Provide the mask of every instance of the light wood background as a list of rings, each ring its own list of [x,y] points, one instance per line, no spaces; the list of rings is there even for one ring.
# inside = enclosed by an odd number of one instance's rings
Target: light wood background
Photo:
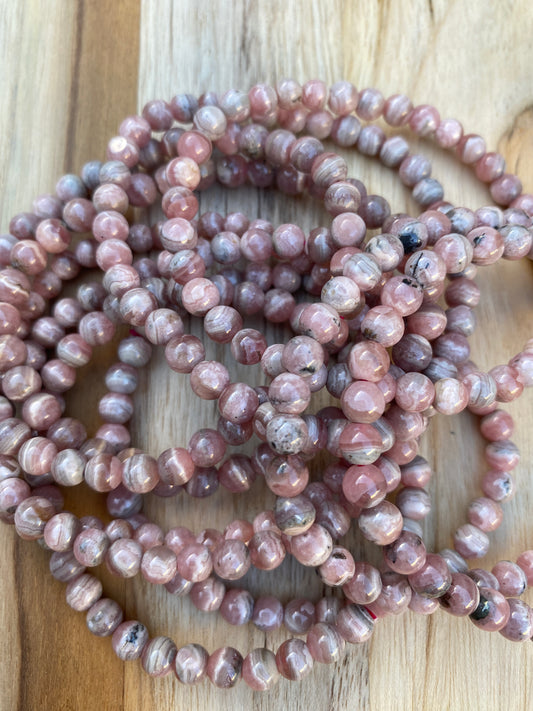
[[[434,103],[444,115],[460,118],[468,131],[482,133],[491,148],[501,149],[528,189],[533,191],[533,44],[530,39],[533,14],[529,0],[477,0],[450,2],[443,0],[307,0],[144,0],[0,0],[0,229],[7,232],[10,215],[30,208],[33,196],[51,190],[63,172],[78,171],[85,160],[103,157],[106,139],[115,134],[120,120],[153,97],[171,98],[175,93],[250,87],[253,83],[291,76],[302,81],[317,76],[329,82],[346,77],[359,87],[378,86],[386,95],[405,91],[418,103]],[[4,711],[151,710],[311,709],[316,711],[442,709],[532,709],[533,700],[533,645],[517,645],[440,612],[425,620],[409,614],[381,622],[370,644],[352,649],[338,668],[317,667],[301,685],[282,681],[270,695],[254,694],[243,685],[225,693],[206,683],[193,689],[180,686],[175,678],[151,680],[136,663],[123,664],[114,657],[109,641],[91,637],[83,618],[65,605],[63,586],[48,575],[47,554],[34,543],[20,542],[10,528],[3,526],[0,539],[0,709]],[[479,492],[482,445],[473,420],[467,415],[451,419],[435,418],[422,449],[437,471],[430,487],[436,506],[424,529],[434,550],[450,545],[453,529],[465,520],[467,502]],[[480,275],[484,301],[478,311],[480,328],[473,339],[473,357],[485,368],[508,360],[533,332],[533,270],[530,264],[505,263]],[[176,600],[138,580],[119,583],[102,571],[106,590],[123,602],[128,616],[145,620],[153,634],[168,634],[180,645],[195,640],[210,650],[229,643],[245,652],[266,642],[253,626],[235,629],[210,616],[198,614],[188,600]],[[192,432],[215,421],[215,408],[193,400],[184,378],[170,373],[159,356],[136,397],[138,413],[132,422],[134,441],[154,454],[171,445],[185,445]],[[523,462],[516,472],[519,495],[505,507],[505,522],[493,538],[487,566],[533,546],[531,504],[533,400],[530,392],[510,408],[519,420],[516,442],[522,447]],[[223,526],[232,516],[252,516],[272,499],[258,483],[252,495],[236,502],[221,492],[206,501],[150,501],[148,510],[162,525]],[[243,209],[278,222],[297,219],[310,228],[326,218],[314,207],[249,190],[230,194],[217,192],[202,199],[202,209]],[[469,174],[430,145],[424,144],[452,201],[476,207],[491,201]],[[315,575],[286,563],[273,575],[251,577],[252,590],[278,591],[285,600],[309,590],[321,593]],[[389,198],[395,211],[414,208],[395,177],[369,162],[350,156],[352,173]],[[102,377],[111,356],[102,353],[68,402],[71,409],[94,427],[96,420],[87,418],[103,391]],[[86,493],[82,503],[75,494],[67,494],[67,505],[80,514],[104,509],[96,496]],[[356,539],[354,551],[376,558],[376,553]],[[268,647],[276,648],[283,638],[282,633],[265,638]]]

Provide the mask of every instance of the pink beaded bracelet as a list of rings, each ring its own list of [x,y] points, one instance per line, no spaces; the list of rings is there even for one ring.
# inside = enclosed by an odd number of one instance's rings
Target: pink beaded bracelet
[[[467,361],[475,294],[472,265],[531,255],[531,196],[521,196],[519,180],[505,174],[502,156],[486,153],[481,137],[465,136],[456,121],[442,121],[432,107],[413,107],[405,96],[384,100],[376,90],[358,91],[341,81],[329,90],[319,81],[303,85],[286,79],[275,90],[260,84],[247,94],[204,95],[201,106],[189,95],[147,104],[142,117],[128,117],[108,146],[108,163],[85,165],[81,178],[66,176],[58,182],[57,195],[36,199],[34,213],[15,217],[0,245],[5,267],[0,276],[5,326],[2,346],[3,402],[0,441],[6,483],[0,484],[0,510],[24,538],[40,538],[61,548],[52,555],[53,574],[69,583],[67,598],[75,609],[88,609],[88,625],[95,634],[112,634],[115,652],[125,660],[143,655],[143,666],[154,676],[173,670],[183,682],[194,683],[206,673],[216,685],[233,686],[241,672],[252,688],[268,688],[279,675],[299,679],[318,661],[328,663],[340,658],[346,642],[362,642],[372,633],[371,618],[409,607],[428,614],[440,603],[453,614],[470,614],[482,628],[501,630],[513,640],[532,636],[531,610],[519,600],[506,601],[496,588],[517,596],[532,578],[530,551],[519,558],[522,568],[501,563],[493,576],[480,574],[480,594],[458,553],[426,554],[414,517],[428,509],[421,483],[429,478],[424,462],[416,460],[417,440],[436,411],[452,415],[467,406],[485,417],[481,431],[493,441],[486,449],[491,471],[483,481],[487,498],[471,505],[470,522],[456,533],[455,546],[466,557],[480,557],[489,545],[484,532],[502,521],[495,500],[503,500],[519,453],[507,439],[513,421],[495,411],[497,401],[514,400],[532,380],[533,356],[529,345],[511,363],[484,374]],[[196,644],[177,650],[168,638],[150,639],[140,622],[123,623],[120,607],[101,597],[101,586],[82,566],[102,560],[111,537],[134,559],[143,547],[143,573],[175,593],[191,589],[196,600],[217,600],[216,583],[200,562],[220,553],[217,574],[239,576],[252,541],[279,541],[279,555],[290,552],[306,565],[320,565],[325,580],[342,586],[350,604],[323,604],[318,621],[308,629],[307,641],[288,639],[275,656],[267,650],[255,650],[244,659],[230,647],[209,655]],[[92,347],[110,341],[120,320],[144,331],[150,343],[164,345],[170,367],[190,374],[194,393],[206,399],[219,399],[219,430],[201,430],[185,450],[170,449],[156,460],[128,445],[136,367],[146,366],[151,346],[137,337],[124,341],[108,378],[112,386],[99,408],[106,422],[89,441],[82,424],[64,419],[60,394],[74,385],[76,368],[90,361]],[[217,475],[230,490],[246,491],[256,475],[263,475],[278,498],[275,520],[267,513],[254,524],[232,523],[225,540],[207,530],[198,541],[178,529],[162,547],[158,531],[138,517],[140,495],[153,491],[167,496],[185,483],[196,496],[210,493],[226,444],[244,443],[253,432],[266,442],[252,459],[230,457]],[[333,223],[308,235],[292,225],[277,227],[240,216],[205,216],[194,223],[198,203],[192,189],[208,187],[215,176],[224,186],[276,184],[291,195],[307,190],[323,198]],[[455,147],[462,162],[474,165],[478,177],[490,183],[493,198],[511,209],[487,208],[476,213],[442,203],[443,193],[424,158],[410,155],[403,137],[386,138],[379,126],[361,126],[353,113],[368,121],[383,115],[390,125],[408,124],[419,135],[435,134],[440,146]],[[360,181],[347,180],[344,159],[325,151],[319,141],[330,134],[340,146],[354,145],[400,171],[400,177],[427,212],[418,219],[391,216],[384,198],[367,195]],[[204,316],[204,329],[214,341],[229,343],[238,362],[259,362],[272,382],[268,390],[230,383],[224,365],[207,362],[199,339],[184,335],[182,315]],[[70,514],[60,514],[62,499],[47,482],[74,485],[84,478],[98,490],[111,490],[110,511],[126,512],[131,523],[115,521],[103,532],[97,520],[77,523]],[[381,574],[331,542],[345,533],[353,516],[366,537],[385,547],[386,570]],[[266,319],[289,323],[297,335],[287,343],[268,346],[260,332],[242,328],[242,316],[264,309]],[[58,300],[49,318],[46,303],[60,295],[61,281],[97,264],[104,271],[103,288],[93,284],[78,293],[79,304]],[[157,185],[167,221],[152,228],[129,224],[123,215],[129,204],[147,207],[157,199]],[[342,460],[324,472],[324,481],[307,484],[305,460],[324,447]],[[233,589],[224,594],[226,619],[244,621],[252,616],[249,593]],[[312,391],[326,385],[343,406],[304,416]],[[194,563],[181,569],[193,578],[200,564],[201,580],[167,577],[179,558],[187,562],[191,553]],[[323,304],[297,304],[293,295],[300,283]],[[456,276],[445,293],[452,315],[434,305],[443,290],[446,271]],[[141,252],[159,248],[157,263],[145,259],[132,266],[132,249]],[[67,251],[72,233],[92,230],[94,237]],[[369,240],[360,252],[367,226],[388,231]],[[383,498],[401,482],[405,485],[393,504]],[[300,633],[313,621],[310,612],[304,626],[289,622],[289,630]],[[213,141],[223,155],[214,166],[210,158]],[[372,599],[360,597],[368,579],[373,581]],[[44,349],[57,344],[57,358],[48,362]],[[244,280],[233,264],[249,259]],[[21,420],[12,417],[11,403],[22,403]],[[195,131],[173,128],[173,122],[188,123],[193,120]],[[306,127],[313,138],[292,136]],[[164,131],[161,142],[150,137],[151,131]],[[28,483],[12,476],[21,467]],[[206,277],[215,262],[223,268]],[[283,128],[267,133],[277,120]],[[443,334],[452,317],[454,328]]]

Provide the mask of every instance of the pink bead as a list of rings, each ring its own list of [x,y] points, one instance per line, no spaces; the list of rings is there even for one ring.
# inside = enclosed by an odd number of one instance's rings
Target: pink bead
[[[254,534],[249,543],[249,550],[252,563],[255,567],[261,570],[270,570],[274,569],[280,565],[286,555],[286,551],[279,534],[274,531],[266,530],[262,530]]]
[[[198,543],[189,543],[177,554],[177,569],[181,576],[192,582],[198,582],[206,579],[210,575],[212,568],[212,561],[210,552],[206,547]]]
[[[414,108],[410,114],[408,121],[411,128],[418,136],[427,136],[436,131],[440,122],[440,117],[438,112],[435,108],[428,105],[421,105]]]
[[[519,197],[522,191],[522,184],[518,177],[508,173],[504,173],[490,184],[490,192],[491,196],[496,203],[503,205],[509,205],[511,202]]]
[[[510,608],[509,604],[503,595],[496,590],[486,587],[480,588],[480,603],[475,612],[471,614],[470,618],[476,626],[487,631],[497,631],[506,626],[510,616]]]
[[[362,381],[358,381],[350,384],[343,392],[341,398],[341,406],[346,417],[353,422],[371,423],[379,419],[385,410],[385,400],[381,391],[378,386],[371,382]]]
[[[468,516],[469,522],[483,531],[488,532],[496,530],[501,524],[503,520],[503,511],[499,504],[491,499],[483,497],[480,497],[473,500],[469,506],[468,511]]]
[[[276,665],[276,658],[273,652],[265,648],[259,648],[253,650],[244,658],[242,666],[242,675],[243,679],[250,688],[255,691],[267,691],[274,687],[279,679],[279,672]]]
[[[236,540],[225,540],[218,545],[213,552],[213,568],[215,573],[224,580],[236,580],[244,576],[250,567],[251,563],[247,547],[242,541]]]
[[[454,544],[455,548],[459,554],[468,559],[473,558],[480,558],[484,556],[488,550],[489,546],[489,540],[487,535],[478,527],[471,524],[465,524],[458,528],[454,536]]]
[[[382,305],[370,309],[362,321],[361,328],[363,335],[370,340],[376,341],[386,348],[392,346],[400,340],[404,331],[404,323],[402,317],[393,307]]]
[[[392,126],[400,126],[406,124],[413,109],[413,104],[407,96],[403,95],[393,95],[386,100],[383,113],[387,123]]]
[[[385,348],[382,344],[371,341],[362,341],[354,345],[350,350],[348,360],[348,367],[353,378],[375,382],[381,380],[387,373],[390,363],[390,358]]]
[[[492,573],[498,581],[499,585],[499,591],[506,597],[511,597],[520,596],[527,588],[528,584],[526,574],[518,564],[505,560],[497,563],[492,569]]]
[[[526,576],[527,582],[530,587],[533,583],[533,551],[529,550],[522,553],[517,559],[517,563],[524,572]]]
[[[365,538],[379,545],[384,546],[389,544],[396,540],[402,531],[403,519],[400,511],[395,505],[387,501],[383,501],[371,508],[367,508],[362,511],[359,517],[358,522],[359,527]]]
[[[340,546],[334,546],[331,551],[330,555],[326,561],[319,566],[319,573],[321,578],[325,584],[332,586],[342,586],[353,577],[355,570],[355,563],[352,555],[348,550]]]
[[[243,659],[239,652],[235,649],[231,647],[222,647],[214,652],[210,655],[206,665],[206,671],[207,675],[213,684],[219,688],[231,688],[239,681]]]
[[[459,142],[463,134],[463,129],[460,123],[455,119],[441,119],[435,132],[435,137],[438,145],[444,148],[454,148]]]
[[[479,589],[473,580],[466,575],[461,573],[453,573],[450,586],[444,594],[439,598],[439,602],[443,609],[455,616],[465,616],[470,615],[475,612],[478,607],[480,600],[480,593]]]
[[[276,654],[276,664],[282,676],[292,681],[298,681],[308,674],[312,670],[313,664],[313,658],[308,647],[303,640],[292,638],[284,642],[279,648]]]
[[[355,423],[350,423],[344,426],[340,435],[338,445],[343,457],[352,464],[364,465],[371,464],[378,459],[382,452],[383,443],[380,434],[372,425]]]
[[[384,497],[386,493],[386,483],[382,473],[377,467],[371,464],[365,465],[353,466],[348,469],[345,474],[342,485],[343,492],[347,499],[352,503],[356,503],[364,508],[370,508],[377,505]]]
[[[515,486],[513,478],[511,474],[507,472],[496,469],[487,472],[482,479],[481,486],[484,494],[493,500],[500,503],[509,500],[514,496],[515,490]]]
[[[409,575],[408,579],[410,584],[414,591],[423,596],[431,598],[438,597],[445,593],[451,583],[451,574],[444,560],[439,556],[435,554],[427,554],[425,564],[417,571]]]
[[[320,663],[328,664],[339,661],[343,657],[345,646],[345,640],[333,625],[321,622],[314,625],[309,631],[306,639],[309,650],[314,660]]]

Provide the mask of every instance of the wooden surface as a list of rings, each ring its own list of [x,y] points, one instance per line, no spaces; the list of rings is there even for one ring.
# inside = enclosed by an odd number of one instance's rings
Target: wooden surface
[[[458,117],[469,131],[482,133],[491,148],[500,148],[529,191],[533,190],[533,46],[530,33],[533,14],[529,0],[449,2],[439,0],[339,1],[147,0],[139,5],[135,0],[0,0],[0,230],[7,231],[10,215],[30,208],[34,195],[52,190],[63,172],[78,171],[85,160],[104,157],[105,139],[115,134],[119,121],[152,97],[171,98],[175,93],[250,87],[254,83],[292,76],[302,81],[317,76],[329,82],[346,77],[359,87],[378,86],[386,95],[404,91],[417,103],[434,103],[444,115]],[[83,618],[65,605],[63,586],[48,575],[47,554],[35,544],[22,542],[4,525],[0,539],[0,711],[135,710],[287,709],[400,711],[414,709],[531,709],[533,694],[533,645],[517,645],[440,612],[425,620],[409,614],[381,622],[370,644],[352,649],[339,667],[317,667],[301,685],[282,681],[271,695],[252,694],[243,684],[225,693],[206,683],[190,690],[173,679],[150,680],[137,663],[122,664],[114,657],[109,641],[91,637]],[[482,471],[481,443],[472,418],[435,418],[421,450],[436,468],[430,489],[436,507],[424,527],[429,545],[436,550],[450,545],[453,529],[465,520],[467,502],[478,493]],[[128,616],[143,619],[153,634],[169,634],[179,646],[194,640],[211,650],[228,643],[244,651],[263,644],[276,649],[284,634],[263,635],[253,627],[234,629],[212,616],[198,614],[188,600],[177,600],[139,580],[122,584],[101,571],[106,591],[124,604]],[[484,301],[478,311],[480,329],[472,340],[474,358],[484,367],[506,362],[533,332],[532,264],[504,263],[480,275]],[[159,355],[136,396],[137,413],[132,423],[134,442],[155,454],[171,445],[184,445],[196,428],[215,423],[215,406],[193,400],[184,377],[170,372]],[[531,391],[509,409],[519,418],[517,441],[524,457],[517,472],[518,496],[505,507],[505,523],[494,535],[486,566],[532,546],[533,403]],[[150,501],[146,508],[166,528],[181,522],[198,530],[208,525],[222,528],[230,517],[252,515],[273,500],[258,483],[252,495],[235,502],[221,491],[207,501]],[[278,221],[298,220],[307,227],[324,224],[325,216],[315,207],[248,190],[230,194],[218,192],[202,197],[202,209],[242,210]],[[477,206],[491,202],[487,193],[476,185],[471,175],[429,144],[420,147],[435,159],[434,175],[442,179],[448,197],[456,203]],[[277,592],[286,600],[304,591],[317,597],[321,591],[314,574],[286,562],[275,574],[251,577],[251,590]],[[351,172],[388,197],[395,212],[414,208],[395,176],[371,162],[350,155]],[[94,428],[96,401],[104,392],[102,378],[109,357],[104,352],[69,399],[69,408]],[[79,514],[104,510],[96,495],[68,493],[66,505]],[[376,551],[355,540],[354,551],[376,559]]]

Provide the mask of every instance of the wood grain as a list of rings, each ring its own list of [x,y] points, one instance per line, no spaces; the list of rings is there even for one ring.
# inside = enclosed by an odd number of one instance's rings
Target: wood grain
[[[146,0],[142,3],[111,0],[28,0],[16,3],[0,0],[0,229],[7,232],[10,215],[30,208],[33,195],[52,190],[59,174],[78,170],[85,160],[103,157],[106,139],[115,133],[120,119],[154,97],[171,98],[175,93],[242,88],[284,77],[352,80],[358,87],[377,86],[386,94],[405,92],[417,103],[433,102],[444,115],[459,117],[468,132],[478,132],[505,154],[510,170],[517,170],[527,190],[533,190],[533,124],[531,82],[533,47],[528,29],[533,16],[528,0],[454,2],[436,1],[244,0]],[[47,574],[47,554],[34,544],[20,542],[6,526],[0,541],[0,616],[3,632],[0,644],[0,710],[104,710],[288,709],[399,711],[415,709],[529,709],[533,696],[532,645],[513,645],[498,635],[485,635],[467,621],[452,619],[440,612],[426,620],[409,615],[382,622],[370,644],[353,649],[338,668],[317,667],[300,686],[282,681],[271,695],[253,694],[243,685],[224,693],[207,684],[189,690],[172,678],[150,680],[135,662],[124,665],[115,660],[108,640],[92,639],[83,619],[64,604],[63,586]],[[453,529],[465,520],[466,503],[479,491],[482,445],[471,417],[434,419],[422,448],[436,472],[430,486],[435,507],[424,532],[435,551],[450,545]],[[484,367],[506,362],[533,332],[532,265],[506,262],[479,275],[484,297],[478,312],[480,328],[472,340],[474,358]],[[123,586],[102,572],[105,588],[125,605],[126,613],[145,621],[153,634],[168,634],[180,645],[195,640],[211,650],[228,643],[244,651],[263,644],[275,649],[284,635],[262,635],[253,627],[230,629],[221,620],[197,613],[189,600],[176,600],[138,580]],[[216,422],[215,406],[193,400],[184,378],[170,372],[158,353],[136,397],[137,414],[132,423],[134,441],[154,454],[171,445],[184,445],[196,428]],[[519,495],[505,507],[505,522],[492,539],[488,566],[502,558],[513,558],[533,541],[531,481],[533,407],[530,392],[509,408],[520,422],[515,440],[524,454],[518,473]],[[231,517],[251,516],[272,499],[258,483],[252,495],[236,501],[221,491],[206,501],[150,501],[146,508],[165,528],[180,523],[198,530],[208,525],[222,528]],[[202,198],[202,209],[241,210],[279,222],[297,220],[307,228],[324,223],[324,216],[313,203],[245,190],[232,193],[215,190]],[[420,148],[435,160],[434,175],[443,181],[448,197],[457,204],[487,205],[491,198],[452,159],[425,142]],[[286,562],[275,575],[254,575],[244,581],[255,592],[279,593],[285,601],[300,593],[318,596],[321,590],[314,575]],[[416,209],[395,176],[370,161],[348,154],[352,173],[389,199],[395,212]],[[109,354],[103,353],[69,400],[69,408],[88,422],[103,391],[102,377]],[[104,511],[96,497],[86,493],[83,502],[69,494],[66,503],[77,512]],[[377,560],[377,553],[355,539],[354,551]],[[258,378],[258,372],[233,369],[231,377]],[[283,336],[282,329],[269,329],[271,343]],[[212,357],[225,358],[222,349],[211,348]]]

